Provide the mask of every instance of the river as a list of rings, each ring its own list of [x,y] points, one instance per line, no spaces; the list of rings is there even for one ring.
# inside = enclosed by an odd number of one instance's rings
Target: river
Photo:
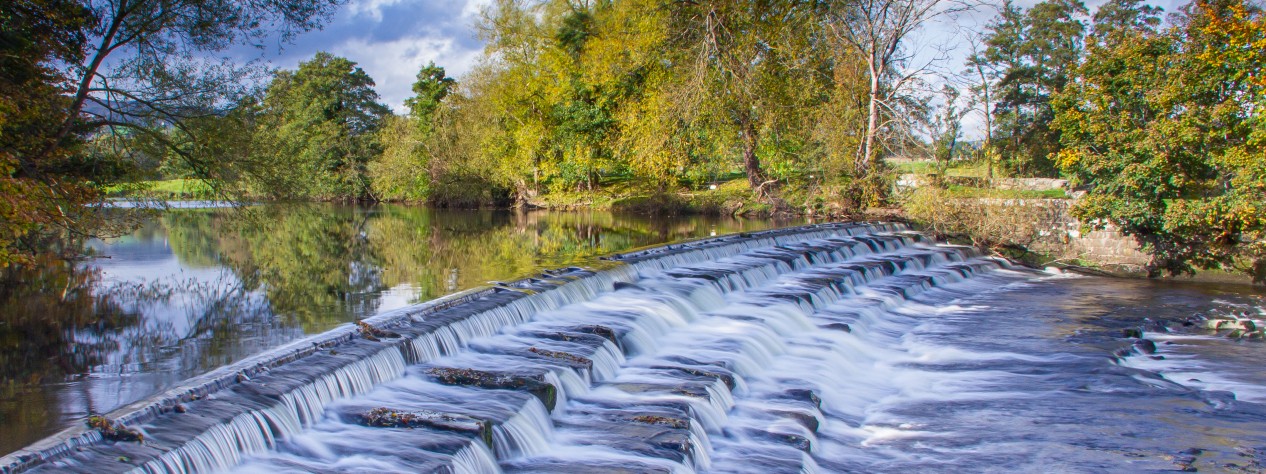
[[[938,245],[892,226],[821,226],[745,235],[621,256],[604,270],[539,273],[541,269],[596,264],[598,256],[660,242],[752,231],[780,223],[724,220],[627,218],[598,213],[446,213],[411,208],[310,207],[263,209],[248,218],[227,219],[220,211],[171,212],[130,238],[93,244],[102,258],[74,269],[78,279],[52,275],[30,280],[26,296],[7,299],[20,324],[63,310],[66,322],[6,333],[5,341],[29,351],[4,357],[12,385],[14,432],[31,438],[292,339],[494,280],[538,276],[442,310],[394,316],[376,336],[372,331],[291,362],[240,376],[228,389],[183,398],[179,407],[135,419],[147,443],[110,442],[34,468],[45,471],[108,471],[369,472],[549,473],[832,472],[1261,472],[1266,469],[1266,343],[1209,327],[1209,320],[1236,318],[1245,328],[1266,318],[1266,293],[1250,287],[1104,278],[1018,268],[963,247]],[[55,300],[79,313],[31,302]]]
[[[448,211],[386,204],[369,208],[324,204],[253,207],[246,212],[191,203],[146,219],[136,232],[119,238],[87,243],[96,257],[74,267],[49,262],[10,276],[0,295],[0,456],[86,419],[155,394],[185,379],[308,335],[396,308],[495,281],[515,279],[550,268],[591,264],[596,257],[633,248],[721,234],[759,230],[803,221],[686,217],[653,218],[597,212]]]

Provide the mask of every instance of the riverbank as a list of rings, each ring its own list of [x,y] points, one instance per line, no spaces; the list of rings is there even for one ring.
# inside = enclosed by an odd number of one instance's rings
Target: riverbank
[[[896,180],[895,206],[862,209],[839,188],[807,182],[784,186],[768,196],[757,197],[743,178],[724,180],[696,188],[658,189],[623,181],[606,182],[592,190],[555,191],[533,195],[519,204],[520,209],[575,212],[584,211],[610,212],[648,216],[687,216],[732,217],[752,219],[883,220],[906,222],[943,239],[972,246],[1033,268],[1055,267],[1082,273],[1144,279],[1158,275],[1149,274],[1151,258],[1134,239],[1109,228],[1090,231],[1084,236],[1081,224],[1067,214],[1074,201],[1063,188],[1035,189],[1017,185],[1032,180],[999,178],[1006,189],[981,187],[972,167],[965,173],[955,169],[938,179],[934,174],[904,173]],[[114,193],[161,200],[174,200],[216,196],[212,187],[199,180],[168,180],[139,183],[130,187],[114,189]],[[1191,275],[1163,276],[1169,280],[1245,285],[1254,284],[1251,278],[1242,274],[1216,270],[1200,270]],[[505,206],[473,206],[488,210]]]
[[[71,264],[55,258],[5,270],[0,302],[0,381],[0,455],[71,426],[167,389],[185,379],[303,337],[406,306],[497,281],[510,281],[554,268],[597,265],[598,257],[643,247],[800,224],[801,220],[744,219],[698,216],[652,217],[597,211],[461,211],[389,204],[358,206],[324,203],[254,205],[248,213],[219,208],[185,209],[178,206],[143,213],[140,228],[117,238],[90,241],[81,252],[91,256]]]
[[[1248,310],[1261,315],[1262,298],[1223,289],[1184,288],[1141,281],[1061,276],[1016,269],[963,248],[926,245],[912,235],[848,224],[740,234],[609,257],[663,272],[562,270],[476,294],[480,311],[421,306],[371,318],[368,325],[346,326],[311,341],[300,354],[284,348],[187,382],[181,389],[105,416],[145,435],[145,450],[122,440],[73,451],[46,468],[134,468],[172,451],[204,468],[274,470],[281,466],[315,469],[332,464],[427,471],[463,460],[451,452],[474,452],[488,472],[525,466],[576,472],[633,465],[699,466],[710,459],[715,470],[735,471],[759,452],[761,470],[809,465],[832,471],[1028,470],[1055,465],[1075,471],[1254,468],[1261,440],[1260,405],[1266,384],[1255,364],[1258,347],[1203,332],[1206,318],[1224,320]],[[208,430],[206,420],[251,420],[227,424],[218,444],[197,445],[189,439]],[[388,410],[402,416],[380,424],[361,416]],[[46,462],[46,457],[14,457],[0,464]],[[418,321],[404,313],[437,310]],[[340,391],[309,390],[328,381]]]
[[[167,180],[158,180],[144,181],[108,187],[104,191],[107,196],[113,198],[144,199],[173,200],[209,200],[218,198],[216,191],[207,181],[198,179],[171,179]]]
[[[527,201],[528,207],[553,210],[590,210],[620,212],[648,215],[696,215],[765,218],[775,216],[801,216],[807,214],[803,208],[797,208],[788,204],[782,199],[761,199],[754,196],[744,178],[716,183],[700,189],[683,188],[674,190],[662,190],[641,188],[632,186],[611,186],[603,189],[590,191],[554,192],[537,196]]]
[[[833,199],[817,185],[784,188],[777,195],[761,198],[754,195],[745,179],[721,180],[699,188],[658,189],[626,182],[614,182],[589,190],[554,191],[536,194],[520,203],[519,207],[529,209],[567,211],[595,211],[667,216],[713,216],[758,218],[811,216],[840,219],[860,216],[854,204],[841,199]],[[207,182],[195,179],[149,180],[106,189],[107,196],[114,198],[164,200],[202,200],[223,197]],[[384,203],[411,205],[428,205],[439,208],[501,210],[515,207],[508,205],[496,205],[497,199],[472,199],[468,196],[436,197],[438,203],[383,199]],[[266,197],[249,195],[232,196],[238,200],[269,201]],[[462,205],[445,205],[454,202]]]
[[[1023,265],[1041,269],[1049,267],[1091,275],[1197,283],[1254,286],[1253,278],[1246,273],[1212,269],[1197,269],[1191,273],[1173,275],[1161,272],[1155,266],[1153,256],[1135,236],[1127,235],[1111,225],[1098,228],[1086,226],[1071,213],[1076,199],[1012,198],[964,196],[943,188],[925,187],[913,191],[903,202],[899,218],[941,239],[960,244],[972,246]]]

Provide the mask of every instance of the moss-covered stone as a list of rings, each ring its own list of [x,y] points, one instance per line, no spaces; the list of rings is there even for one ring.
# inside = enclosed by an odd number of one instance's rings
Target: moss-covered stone
[[[393,428],[419,428],[423,427],[447,431],[461,432],[475,435],[491,448],[492,444],[492,422],[464,415],[431,411],[409,411],[399,410],[383,407],[378,407],[365,412],[357,413],[349,417],[359,424],[370,427]]]
[[[557,401],[557,388],[544,381],[543,373],[496,372],[466,368],[432,367],[426,371],[439,382],[448,385],[455,385],[468,386],[492,389],[504,389],[525,391],[537,397],[551,411],[555,408]]]
[[[113,441],[134,442],[143,442],[144,438],[143,434],[136,430],[131,429],[120,423],[116,423],[103,416],[90,416],[87,421],[88,427],[99,430],[105,439]]]
[[[382,339],[395,338],[400,338],[399,334],[381,329],[373,326],[363,321],[357,321],[356,324],[359,330],[360,334],[364,339],[377,342]]]

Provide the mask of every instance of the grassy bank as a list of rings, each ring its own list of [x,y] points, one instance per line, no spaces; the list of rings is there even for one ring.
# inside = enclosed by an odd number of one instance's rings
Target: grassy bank
[[[982,162],[976,162],[954,161],[950,166],[946,167],[942,174],[937,162],[930,160],[897,160],[888,163],[894,172],[900,174],[915,174],[919,175],[940,174],[952,177],[975,178],[985,178],[989,175],[987,165]]]
[[[218,198],[215,191],[209,184],[202,180],[194,179],[173,179],[171,180],[157,180],[123,184],[109,187],[105,190],[108,197],[117,198],[138,198],[168,200],[209,200]]]
[[[705,188],[664,190],[618,184],[610,185],[594,191],[552,192],[530,200],[529,205],[540,208],[565,210],[590,209],[643,214],[674,215],[727,215],[753,217],[766,217],[780,215],[802,215],[808,213],[805,203],[812,201],[806,197],[813,193],[800,188],[783,188],[776,197],[763,199],[754,195],[745,179],[733,179],[709,185]],[[844,209],[843,204],[835,204],[833,208]],[[836,216],[844,216],[847,212],[838,212]]]

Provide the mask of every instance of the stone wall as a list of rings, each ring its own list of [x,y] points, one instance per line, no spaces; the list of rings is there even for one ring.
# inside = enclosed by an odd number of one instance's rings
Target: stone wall
[[[994,186],[999,189],[1010,190],[1019,190],[1040,191],[1062,189],[1068,189],[1068,181],[1063,179],[1039,178],[1000,178],[994,180]]]
[[[1132,237],[1124,235],[1116,228],[1110,224],[1103,229],[1082,232],[1082,224],[1068,212],[1074,201],[1066,199],[1019,199],[1013,200],[992,200],[991,204],[1040,208],[1044,210],[1041,214],[1046,221],[1042,225],[1050,230],[1043,233],[1042,237],[1030,245],[1031,249],[1052,255],[1060,259],[1078,259],[1113,270],[1131,273],[1143,272],[1151,257],[1140,250],[1138,242]]]

